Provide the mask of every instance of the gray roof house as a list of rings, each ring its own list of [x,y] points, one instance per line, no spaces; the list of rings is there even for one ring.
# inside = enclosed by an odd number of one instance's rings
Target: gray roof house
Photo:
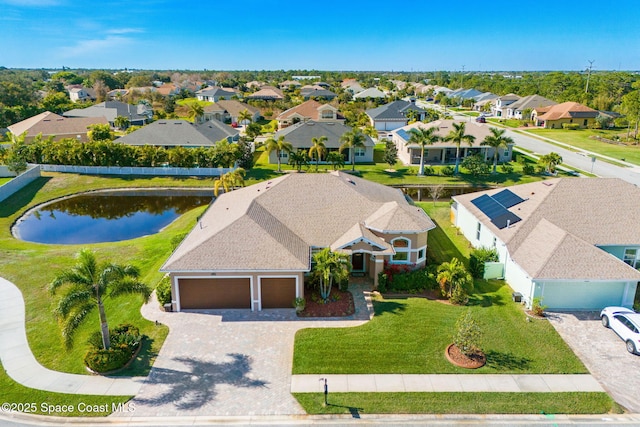
[[[506,118],[525,119],[527,120],[531,118],[531,113],[528,117],[524,117],[523,113],[526,109],[532,111],[537,108],[550,106],[559,104],[556,102],[536,94],[533,95],[525,96],[507,106]]]
[[[463,100],[466,99],[471,99],[484,93],[472,88],[470,89],[465,89],[461,88],[452,92],[447,95],[450,98],[459,98]]]
[[[355,94],[353,97],[355,99],[365,99],[369,98],[376,99],[382,99],[386,98],[386,94],[380,90],[374,87],[372,87]]]
[[[278,131],[274,135],[274,139],[284,136],[285,141],[290,142],[296,152],[298,150],[308,151],[312,144],[312,139],[324,136],[328,139],[325,143],[328,152],[338,151],[343,142],[339,141],[344,134],[352,130],[352,128],[340,122],[327,122],[308,120],[284,128]],[[365,147],[355,148],[355,159],[356,163],[369,162],[373,162],[373,153],[375,144],[371,138],[365,135]],[[277,163],[276,151],[269,153],[269,161],[272,165]],[[345,149],[343,153],[346,163],[350,163],[351,156],[350,149]],[[281,162],[286,164],[289,160],[287,153],[281,152]]]
[[[424,119],[426,111],[416,105],[413,101],[398,100],[378,107],[364,111],[370,119],[371,125],[380,131],[390,131],[406,125],[411,118],[412,110],[416,120],[420,121]]]
[[[300,92],[304,100],[314,99],[318,99],[333,100],[337,95],[333,92],[320,86],[304,88],[300,89]]]
[[[238,141],[239,137],[239,132],[231,127],[219,122],[215,120],[196,125],[185,120],[176,119],[178,120],[158,120],[137,130],[115,140],[115,142],[131,145],[146,145],[161,146],[167,148],[178,146],[187,147],[209,147],[224,139],[230,142]]]
[[[507,111],[507,107],[521,98],[520,96],[510,93],[511,94],[504,95],[497,98],[495,100],[491,107],[492,114],[497,117],[502,117],[506,116]]]
[[[147,123],[153,116],[153,111],[149,106],[142,104],[133,105],[117,101],[106,101],[86,108],[74,109],[63,113],[63,117],[102,117],[106,118],[110,125],[114,127],[116,117],[121,116],[128,118],[131,125],[141,126]]]
[[[399,190],[339,172],[313,174],[293,173],[223,194],[214,201],[196,225],[165,263],[160,270],[170,274],[173,310],[237,308],[258,311],[271,308],[292,308],[292,300],[304,296],[304,275],[312,271],[312,254],[324,248],[349,254],[355,274],[368,276],[375,282],[385,263],[425,266],[428,233],[435,225],[423,210],[409,203]]]
[[[452,215],[454,223],[474,247],[494,247],[498,252],[501,271],[497,276],[504,278],[514,291],[520,294],[529,308],[537,297],[550,310],[599,310],[608,305],[632,307],[640,274],[640,216],[632,214],[640,205],[640,188],[621,179],[601,178],[560,178],[457,196],[453,196]]]
[[[207,87],[197,91],[196,94],[198,100],[203,101],[216,102],[222,99],[231,99],[232,97],[237,95],[237,93],[231,89],[227,89],[219,87]]]

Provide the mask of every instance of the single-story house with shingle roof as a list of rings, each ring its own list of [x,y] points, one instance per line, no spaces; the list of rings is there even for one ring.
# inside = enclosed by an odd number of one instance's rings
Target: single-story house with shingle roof
[[[258,121],[260,117],[260,110],[257,108],[242,102],[235,100],[220,100],[220,101],[204,107],[203,118],[206,121],[215,119],[222,122],[228,120],[233,123],[239,123],[239,114],[245,110],[246,110],[251,114],[252,122]]]
[[[257,311],[270,308],[291,308],[295,298],[304,296],[304,278],[312,269],[312,258],[314,253],[327,247],[350,255],[354,273],[367,276],[376,281],[386,262],[422,267],[426,263],[427,233],[436,226],[423,210],[409,203],[400,190],[375,183],[341,172],[322,174],[289,174],[223,194],[214,201],[193,229],[164,264],[160,270],[170,274],[173,310],[239,308]]]
[[[31,142],[36,136],[40,135],[44,138],[52,137],[55,141],[67,138],[72,138],[82,142],[88,141],[88,133],[90,126],[100,124],[108,125],[106,118],[102,117],[67,118],[51,112],[47,111],[9,126],[7,130],[14,135],[19,136],[25,133],[25,142]]]
[[[520,293],[525,304],[530,307],[536,297],[551,310],[600,310],[607,305],[632,307],[640,274],[640,216],[632,214],[640,205],[640,188],[621,179],[599,178],[558,178],[543,181],[467,194],[453,197],[451,217],[453,222],[474,247],[496,248],[503,271],[501,275],[515,292]]]
[[[277,131],[274,135],[274,139],[284,136],[285,141],[292,143],[294,151],[302,150],[307,152],[312,145],[312,139],[324,136],[328,139],[325,142],[327,152],[338,151],[342,143],[340,139],[346,133],[352,130],[351,127],[339,122],[317,122],[311,121],[301,122]],[[355,163],[373,162],[373,155],[375,143],[369,136],[365,135],[364,147],[359,147],[355,148]],[[272,165],[277,163],[276,151],[272,151],[269,155],[269,161]],[[346,149],[343,152],[346,164],[351,162],[350,149]],[[286,164],[289,160],[289,155],[285,152],[281,152],[281,162]]]
[[[358,93],[353,96],[354,99],[365,99],[369,98],[374,99],[385,99],[387,95],[384,92],[374,87],[373,88],[369,88],[362,91]]]
[[[180,119],[168,120],[163,119],[154,122],[119,138],[116,139],[115,142],[131,145],[146,145],[161,146],[165,148],[180,146],[187,148],[194,147],[210,147],[214,145],[219,141],[226,140],[231,143],[239,140],[239,132],[233,128],[215,120],[209,121],[199,124],[194,124],[185,120]]]
[[[435,134],[444,139],[453,129],[453,124],[461,121],[449,120],[438,120],[428,123],[418,122],[402,127],[391,132],[391,139],[396,145],[398,152],[398,159],[405,165],[420,165],[421,147],[417,144],[409,143],[412,129],[427,129],[433,127],[439,127]],[[481,145],[485,137],[491,135],[490,126],[474,122],[466,122],[465,133],[476,137],[472,145],[465,143],[460,146],[460,155],[461,159],[471,155],[480,155],[485,161],[492,161],[494,154],[494,148]],[[442,164],[455,163],[456,146],[453,142],[439,141],[424,148],[424,164]],[[506,148],[499,148],[498,153],[498,162],[508,162],[512,160],[513,144],[508,144]]]
[[[62,116],[69,117],[105,117],[111,126],[115,128],[115,119],[119,116],[127,117],[131,125],[142,126],[153,117],[153,112],[151,108],[143,104],[134,105],[116,101],[107,101],[85,108],[75,109],[64,112]]]
[[[197,91],[196,96],[198,100],[203,101],[216,102],[222,99],[231,99],[232,97],[237,95],[237,92],[231,88],[211,87],[207,87]]]
[[[381,106],[364,111],[370,119],[371,125],[380,131],[389,131],[407,125],[413,113],[415,120],[420,121],[424,119],[426,111],[419,107],[412,101],[397,100]]]
[[[552,106],[558,104],[556,102],[536,94],[533,95],[525,96],[507,106],[507,111],[506,118],[524,119],[527,120],[531,118],[531,112],[536,108]],[[529,114],[526,118],[524,114],[525,110],[530,110]]]
[[[278,122],[278,127],[281,129],[300,122],[303,121],[312,120],[318,122],[324,122],[328,121],[344,123],[345,119],[339,112],[337,108],[329,104],[323,104],[315,100],[311,99],[280,113],[276,118]]]
[[[576,102],[564,102],[564,103],[538,108],[534,108],[531,118],[537,125],[546,128],[562,128],[564,124],[576,124],[581,128],[586,128],[593,124],[599,113],[598,111]]]

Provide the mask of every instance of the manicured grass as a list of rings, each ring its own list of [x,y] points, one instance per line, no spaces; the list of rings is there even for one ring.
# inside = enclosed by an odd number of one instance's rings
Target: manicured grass
[[[496,124],[512,128],[517,128],[522,126],[522,124],[519,120],[513,119],[490,118],[489,118],[487,120],[488,123]]]
[[[175,235],[190,230],[205,207],[194,209],[179,218],[159,233],[122,242],[81,245],[48,245],[25,242],[13,238],[10,232],[11,225],[30,207],[55,198],[84,191],[105,188],[140,187],[212,187],[212,179],[173,178],[169,177],[148,178],[120,177],[104,177],[84,175],[44,173],[42,177],[0,204],[0,275],[16,284],[22,291],[26,306],[26,326],[29,343],[33,353],[40,363],[50,369],[81,374],[87,374],[83,364],[83,357],[88,348],[86,342],[90,334],[99,329],[96,310],[76,332],[74,347],[68,351],[63,346],[59,327],[52,311],[59,297],[48,294],[47,285],[59,271],[75,264],[74,255],[84,246],[96,251],[100,260],[135,264],[141,269],[141,280],[153,287],[163,276],[158,270],[172,250],[170,240]],[[105,305],[108,320],[111,327],[127,322],[138,326],[142,334],[148,337],[137,359],[128,369],[122,371],[117,375],[147,375],[168,332],[168,327],[143,319],[139,309],[142,303],[141,297],[122,296],[114,299],[106,298]],[[6,377],[1,380],[12,384],[2,388],[5,401],[19,401],[19,386]]]
[[[90,417],[105,416],[111,414],[113,405],[124,404],[124,408],[128,408],[126,403],[132,396],[104,396],[51,393],[25,387],[12,381],[3,369],[0,369],[0,387],[2,394],[1,403],[18,404],[20,409],[25,413],[55,416],[75,416]],[[96,405],[100,406],[97,411],[93,410]],[[9,415],[5,411],[1,415]]]
[[[193,98],[186,98],[175,101],[178,106],[183,106],[191,104],[196,103],[204,107],[213,104],[213,102],[207,101],[203,101],[199,100],[195,97],[191,97]]]
[[[8,182],[13,178],[10,177],[0,177],[0,186]]]
[[[366,324],[351,328],[317,329],[303,329],[296,334],[293,364],[293,374],[355,374],[394,373],[415,374],[470,373],[477,374],[516,373],[520,374],[535,373],[556,374],[563,373],[587,373],[585,368],[546,320],[529,322],[520,305],[511,302],[511,289],[502,281],[478,281],[468,307],[454,306],[421,298],[394,299],[374,301],[375,317]],[[471,371],[451,365],[444,356],[445,349],[452,341],[456,320],[469,309],[482,330],[481,346],[487,357],[487,363],[484,367]]]
[[[556,393],[477,393],[471,392],[463,393],[442,392],[438,393],[329,393],[328,404],[325,408],[323,393],[293,393],[295,397],[308,414],[351,414],[355,416],[359,414],[547,414],[553,420],[553,414],[592,414],[623,413],[622,409],[605,393],[584,393],[578,392]]]
[[[469,243],[466,239],[450,221],[450,202],[415,202],[415,204],[425,210],[437,227],[429,231],[428,236],[427,257],[429,263],[439,264],[450,261],[454,256],[467,265],[471,249]]]
[[[612,144],[600,141],[591,137],[596,136],[604,137],[609,139],[616,135],[626,136],[626,130],[621,129],[613,130],[587,129],[568,130],[562,129],[528,129],[527,131],[537,135],[553,139],[573,146],[580,149],[591,151],[595,153],[611,157],[615,159],[624,159],[625,161],[640,165],[640,145],[626,144]]]

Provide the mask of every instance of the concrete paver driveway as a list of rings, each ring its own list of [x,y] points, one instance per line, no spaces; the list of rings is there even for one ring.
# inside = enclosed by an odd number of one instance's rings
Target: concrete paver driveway
[[[577,313],[547,313],[554,327],[593,375],[616,401],[630,411],[640,414],[640,356],[630,354],[626,350],[625,344],[613,331],[602,326],[599,317],[599,312]]]
[[[132,416],[182,416],[285,415],[305,413],[290,393],[293,348],[295,331],[309,327],[337,327],[356,326],[370,320],[363,292],[352,288],[352,292],[356,301],[356,314],[346,320],[298,320],[293,309],[270,310],[254,313],[244,310],[218,310],[209,312],[167,313],[160,311],[155,300],[144,306],[142,310],[144,317],[169,325],[170,332],[150,373],[140,392],[132,401],[135,405],[135,412],[121,415]]]

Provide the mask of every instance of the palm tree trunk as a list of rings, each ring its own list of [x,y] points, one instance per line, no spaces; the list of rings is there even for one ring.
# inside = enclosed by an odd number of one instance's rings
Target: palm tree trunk
[[[350,148],[351,154],[352,171],[355,171],[355,147],[351,147],[353,148]]]
[[[281,162],[280,151],[278,150],[276,150],[277,162],[278,168],[278,172],[281,172]]]
[[[101,325],[101,332],[103,344],[103,348],[106,350],[110,349],[110,343],[109,330],[103,303],[100,297],[98,296],[97,300],[99,312],[99,317]]]
[[[418,174],[421,176],[424,175],[424,145],[423,147],[422,145],[421,150],[420,166]]]
[[[493,174],[496,174],[497,172],[497,163],[498,155],[497,148],[494,148],[495,152],[494,153],[493,172]]]
[[[457,175],[459,172],[459,158],[460,152],[460,148],[459,144],[456,148],[456,157],[454,170],[454,174]]]

